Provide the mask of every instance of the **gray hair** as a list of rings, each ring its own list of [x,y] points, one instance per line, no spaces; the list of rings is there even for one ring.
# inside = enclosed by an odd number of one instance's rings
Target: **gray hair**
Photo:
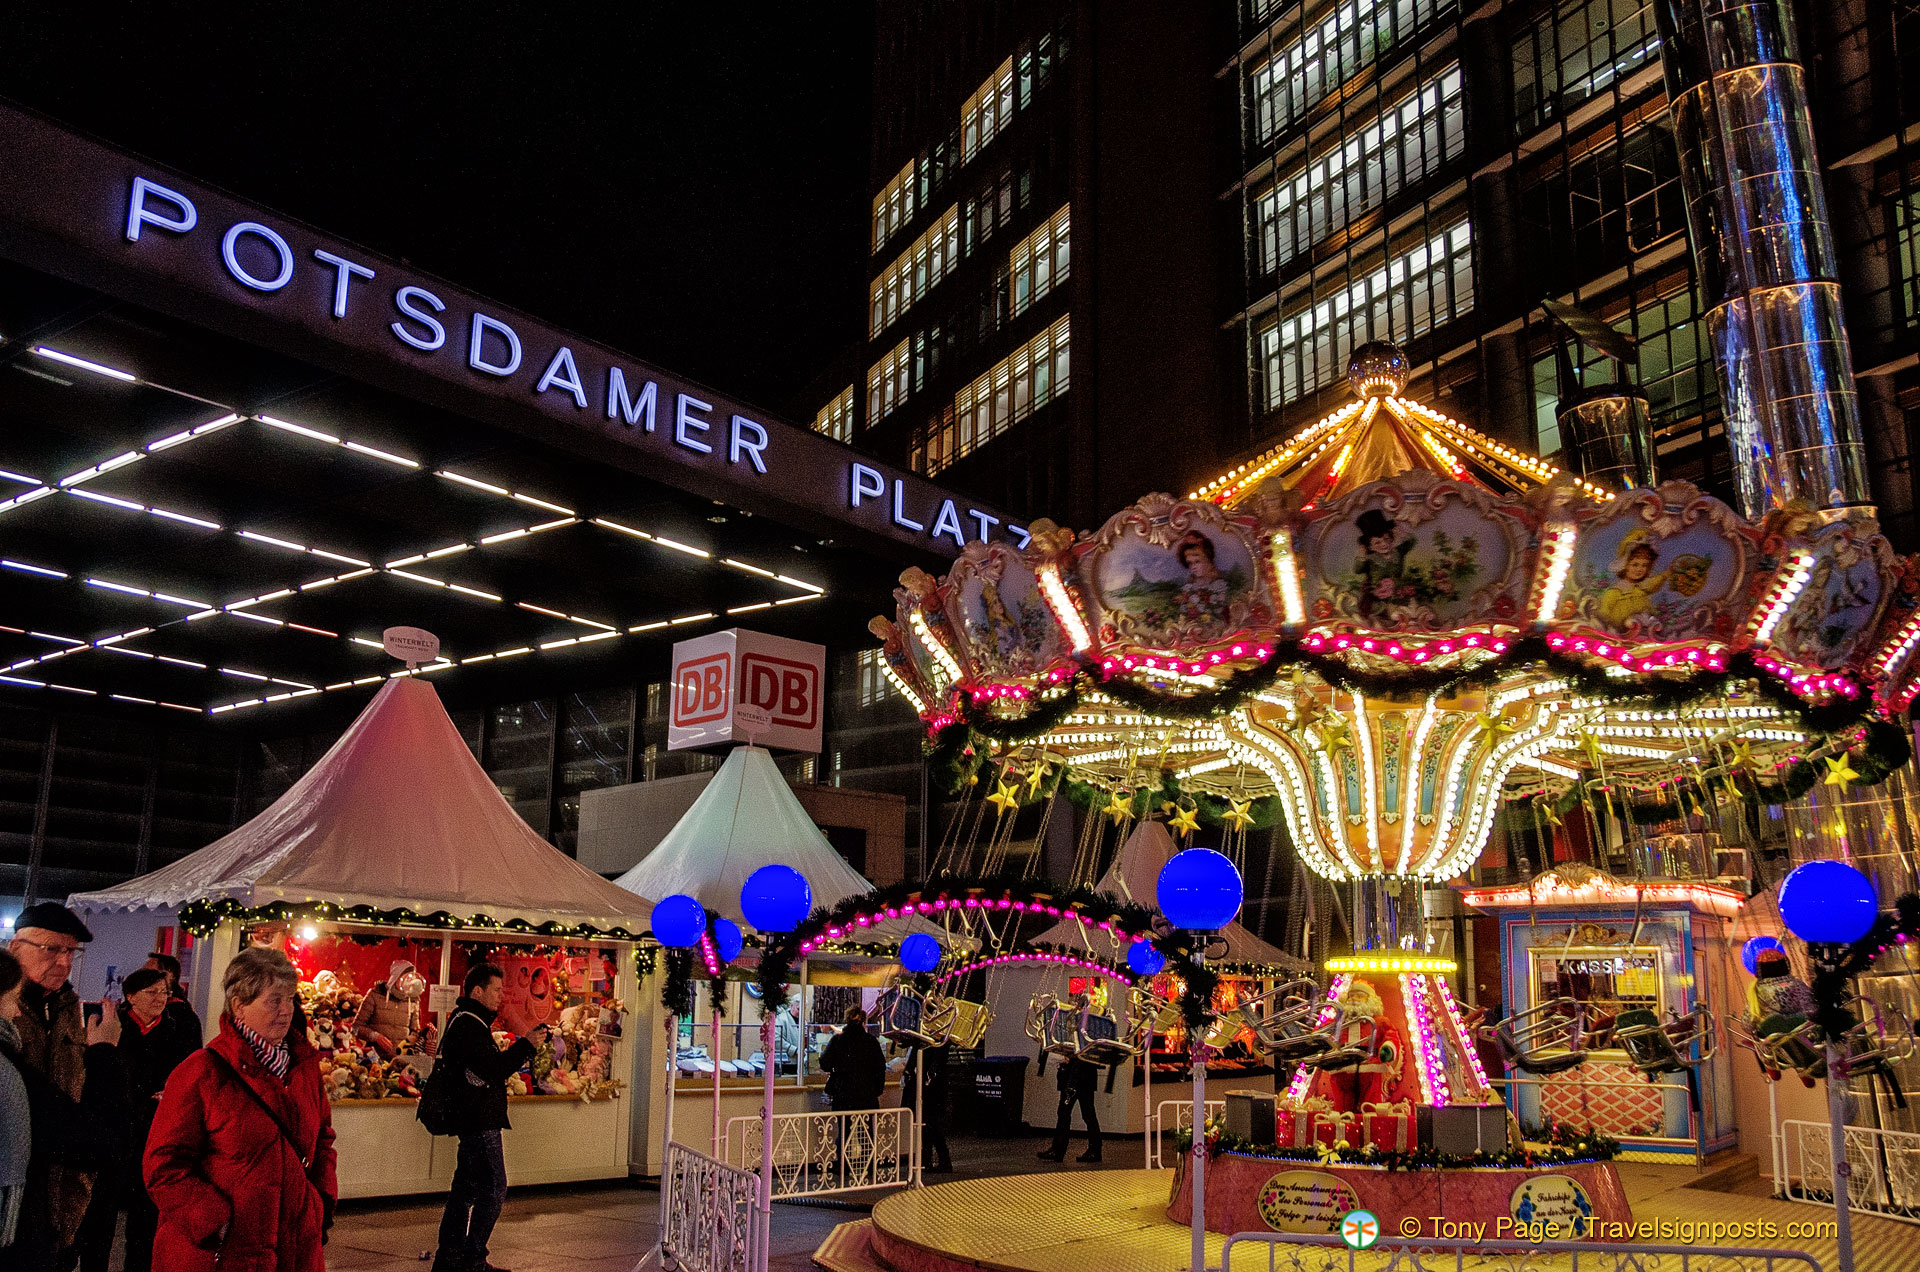
[[[240,952],[227,967],[223,980],[223,996],[229,1010],[237,1002],[243,1004],[252,1003],[271,987],[277,985],[293,988],[298,982],[298,973],[288,957],[281,951],[263,947],[253,947]]]

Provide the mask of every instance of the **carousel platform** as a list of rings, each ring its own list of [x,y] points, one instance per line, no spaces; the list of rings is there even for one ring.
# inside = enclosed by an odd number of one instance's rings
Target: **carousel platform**
[[[875,1204],[871,1218],[839,1225],[814,1254],[814,1262],[828,1272],[1148,1272],[1179,1272],[1191,1262],[1189,1229],[1166,1218],[1173,1171],[1109,1170],[1094,1172],[1015,1175],[954,1182],[895,1194]],[[1830,1208],[1778,1201],[1766,1195],[1763,1180],[1752,1180],[1731,1192],[1723,1179],[1689,1166],[1620,1162],[1616,1167],[1635,1220],[1773,1222],[1782,1234],[1773,1240],[1736,1243],[1805,1251],[1829,1268],[1838,1266],[1830,1227],[1790,1238],[1788,1225],[1829,1224]],[[1916,1230],[1910,1225],[1856,1213],[1852,1224],[1857,1267],[1878,1269],[1911,1266]],[[1208,1234],[1209,1263],[1217,1261],[1224,1237]],[[1357,1255],[1356,1268],[1386,1267],[1386,1259]],[[1548,1261],[1528,1265],[1544,1272],[1558,1265]]]

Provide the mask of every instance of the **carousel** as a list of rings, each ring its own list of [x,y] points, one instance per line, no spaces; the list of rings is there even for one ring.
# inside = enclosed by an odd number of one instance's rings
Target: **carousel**
[[[1556,825],[1579,818],[1610,854],[1617,886],[1591,898],[1651,963],[1619,967],[1621,986],[1690,974],[1647,935],[1677,915],[1715,925],[1745,898],[1711,855],[1702,877],[1656,870],[1644,827],[1742,821],[1820,785],[1875,780],[1906,760],[1903,731],[1886,723],[1914,697],[1915,571],[1880,536],[1869,509],[1781,506],[1752,521],[1688,483],[1625,479],[1618,490],[1570,475],[1405,396],[1407,359],[1376,343],[1354,353],[1351,403],[1185,498],[1151,494],[1087,534],[1036,521],[1026,549],[972,543],[944,579],[909,570],[893,618],[874,620],[892,681],[925,720],[937,773],[959,794],[995,879],[1008,861],[1002,836],[1022,808],[1070,798],[1117,838],[1147,820],[1240,859],[1249,830],[1280,824],[1303,863],[1349,895],[1355,946],[1308,977],[1275,975],[1229,1008],[1212,998],[1208,935],[1174,932],[1158,913],[1088,932],[1079,953],[1133,973],[1126,1013],[1080,999],[1034,1001],[1029,1031],[1049,1049],[1115,1064],[1142,1053],[1156,1028],[1187,1024],[1196,1057],[1245,1030],[1286,1074],[1270,1105],[1207,1122],[1206,1228],[1333,1232],[1347,1211],[1371,1209],[1389,1229],[1405,1215],[1557,1223],[1562,1237],[1629,1217],[1608,1134],[1541,1116],[1539,1099],[1502,1098],[1475,1044],[1491,1045],[1515,1074],[1565,1074],[1605,1047],[1636,1078],[1671,1083],[1698,1110],[1724,1032],[1707,996],[1648,993],[1605,1014],[1560,986],[1559,964],[1524,1008],[1488,1021],[1455,998],[1456,958],[1426,922],[1433,894],[1472,872],[1502,814]],[[1554,902],[1578,910],[1586,877],[1570,871]],[[1165,1215],[1182,1224],[1193,1218],[1183,1176]]]

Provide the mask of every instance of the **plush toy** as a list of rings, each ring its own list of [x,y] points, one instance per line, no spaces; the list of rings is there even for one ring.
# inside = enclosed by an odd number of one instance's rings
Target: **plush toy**
[[[353,1098],[356,1085],[355,1075],[351,1069],[346,1067],[334,1068],[328,1078],[330,1100],[337,1101]]]
[[[523,1096],[529,1094],[529,1090],[524,1074],[516,1072],[508,1077],[506,1084],[506,1093],[510,1096]]]
[[[543,1082],[555,1069],[555,1051],[550,1033],[546,1039],[537,1045],[530,1066],[531,1076],[535,1083]]]

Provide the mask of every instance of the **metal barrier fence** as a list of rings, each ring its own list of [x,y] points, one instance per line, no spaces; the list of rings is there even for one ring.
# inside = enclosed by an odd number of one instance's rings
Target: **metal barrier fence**
[[[889,1108],[851,1112],[815,1112],[774,1115],[773,1199],[781,1199],[907,1186],[919,1180],[920,1145],[911,1108]],[[733,1167],[757,1172],[762,1153],[762,1118],[757,1114],[729,1119],[725,1129],[725,1158]]]
[[[754,1272],[767,1266],[761,1247],[758,1172],[721,1162],[681,1143],[668,1144],[662,1182],[660,1251],[664,1267],[679,1272]]]
[[[1594,1245],[1580,1241],[1512,1242],[1463,1242],[1432,1238],[1386,1239],[1365,1250],[1350,1248],[1338,1237],[1239,1232],[1227,1238],[1222,1250],[1220,1267],[1208,1272],[1250,1272],[1261,1265],[1255,1257],[1233,1262],[1236,1248],[1266,1246],[1266,1272],[1370,1272],[1375,1269],[1391,1269],[1395,1272],[1463,1272],[1495,1268],[1502,1272],[1702,1272],[1823,1272],[1822,1265],[1808,1254],[1782,1250],[1652,1245]]]
[[[1146,1122],[1146,1169],[1163,1169],[1164,1160],[1162,1134],[1173,1134],[1192,1125],[1192,1100],[1167,1100],[1160,1102]],[[1225,1100],[1207,1100],[1206,1111],[1209,1118],[1224,1111]],[[1168,1123],[1168,1110],[1172,1111],[1172,1124]]]
[[[1844,1128],[1845,1151],[1851,1170],[1848,1189],[1850,1209],[1920,1224],[1920,1134],[1849,1125]],[[1794,1201],[1832,1205],[1833,1196],[1833,1170],[1829,1123],[1789,1119],[1782,1122],[1785,1196]]]

